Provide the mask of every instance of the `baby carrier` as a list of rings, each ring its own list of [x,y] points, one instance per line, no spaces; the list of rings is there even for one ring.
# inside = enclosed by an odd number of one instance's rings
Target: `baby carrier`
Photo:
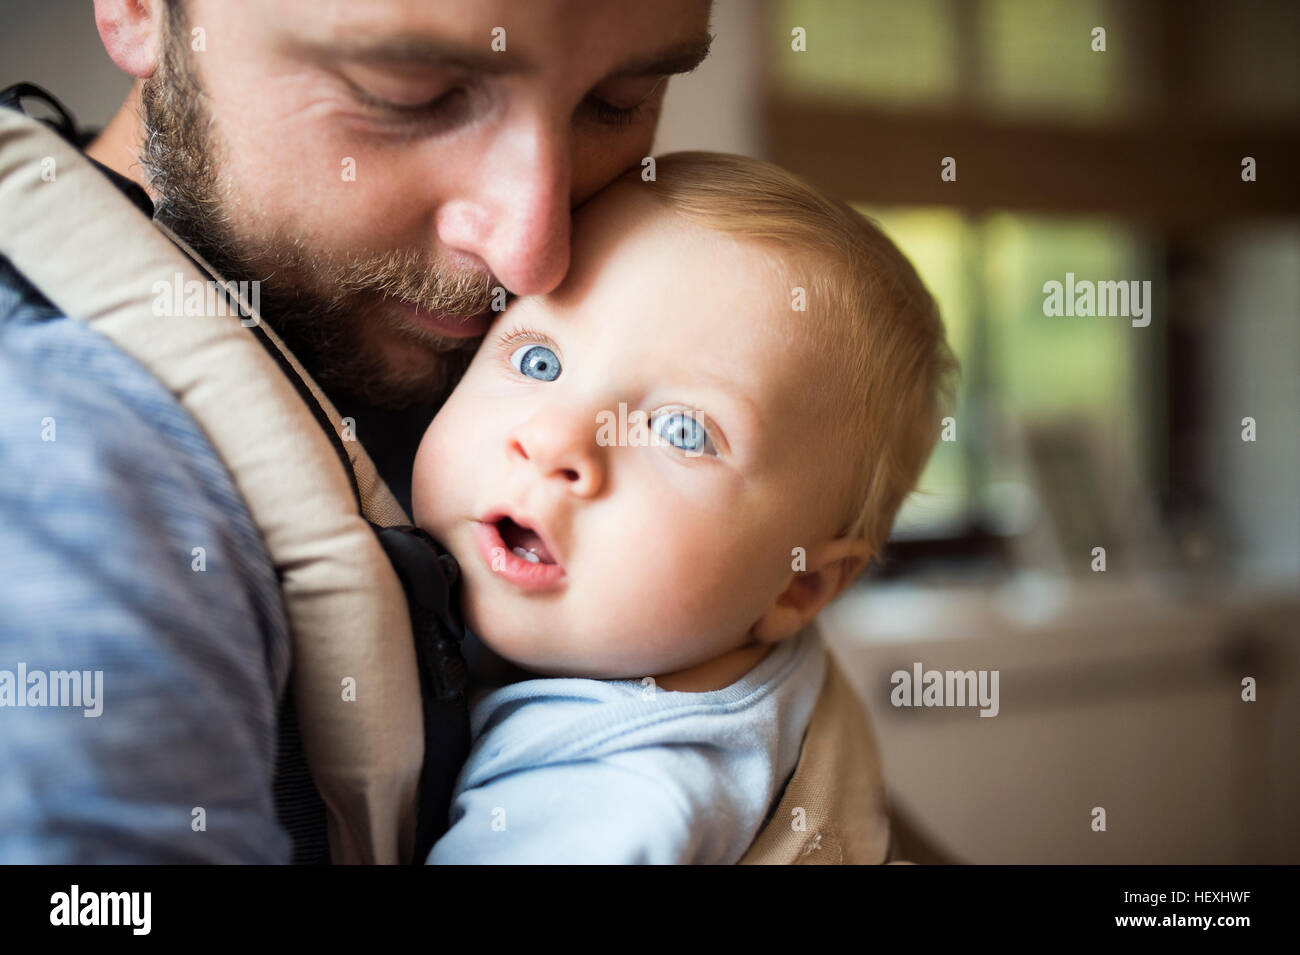
[[[346,439],[339,413],[269,327],[232,309],[171,320],[153,313],[154,282],[221,281],[173,235],[146,218],[80,151],[44,123],[0,107],[0,253],[65,315],[84,321],[153,373],[197,421],[232,475],[263,535],[280,580],[291,637],[290,723],[300,735],[302,754],[325,809],[330,859],[336,863],[421,863],[433,840],[445,829],[452,780],[432,769],[435,763],[459,767],[467,738],[463,668],[454,621],[455,562],[406,527],[411,523],[358,442]],[[891,837],[875,741],[859,701],[832,657],[792,778],[742,863],[877,863],[887,861]],[[340,681],[345,675],[365,680],[366,692],[340,706]],[[52,161],[57,178],[45,182],[41,171]],[[457,759],[425,760],[434,748]]]

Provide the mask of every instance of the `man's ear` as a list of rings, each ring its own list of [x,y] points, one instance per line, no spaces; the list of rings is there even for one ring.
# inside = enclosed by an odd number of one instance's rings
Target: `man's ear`
[[[809,550],[805,555],[806,569],[794,572],[786,588],[751,628],[751,636],[763,643],[776,643],[796,634],[833,598],[839,594],[858,574],[871,556],[869,545],[863,540],[841,536]]]
[[[165,0],[94,0],[95,21],[103,44],[110,57],[117,66],[137,79],[149,78],[155,71],[161,55],[167,9]]]

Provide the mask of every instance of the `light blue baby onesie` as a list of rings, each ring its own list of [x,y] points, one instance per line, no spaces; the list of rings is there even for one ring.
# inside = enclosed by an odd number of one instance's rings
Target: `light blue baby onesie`
[[[722,690],[694,693],[648,688],[636,681],[569,678],[531,678],[486,692],[471,707],[472,750],[454,788],[449,831],[435,845],[428,860],[430,864],[515,863],[682,863],[735,864],[748,849],[795,767],[803,739],[826,672],[825,652],[815,625],[779,645],[743,678]]]

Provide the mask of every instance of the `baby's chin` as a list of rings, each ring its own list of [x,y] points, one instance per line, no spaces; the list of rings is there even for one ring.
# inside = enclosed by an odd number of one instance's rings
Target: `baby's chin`
[[[539,623],[525,612],[517,615],[503,613],[500,606],[492,607],[491,600],[476,600],[462,589],[462,601],[467,625],[479,642],[504,662],[540,677],[606,679],[638,679],[651,673],[629,673],[634,661],[613,660],[571,659],[582,654],[573,646],[558,646],[551,634],[561,630],[572,634],[572,630],[561,624]]]
[[[494,606],[491,598],[479,597],[472,586],[467,583],[462,586],[461,601],[466,624],[480,643],[504,662],[543,676],[562,675],[554,671],[554,661],[547,658],[543,647],[539,645],[544,630],[535,628],[536,637],[528,640],[521,639],[520,634],[525,622],[510,619],[499,604]]]

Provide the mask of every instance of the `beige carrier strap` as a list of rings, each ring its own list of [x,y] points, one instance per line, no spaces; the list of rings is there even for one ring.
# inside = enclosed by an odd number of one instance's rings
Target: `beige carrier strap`
[[[0,252],[63,313],[84,320],[151,371],[192,415],[234,477],[280,576],[292,641],[292,681],[306,759],[327,807],[331,853],[334,862],[407,862],[414,845],[416,802],[424,745],[420,688],[404,592],[366,520],[358,513],[350,482],[331,443],[289,381],[237,317],[223,314],[156,315],[156,286],[209,280],[82,155],[47,127],[12,110],[0,109]],[[405,523],[407,519],[357,441],[345,442],[369,519],[381,524]],[[337,429],[340,417],[306,374],[299,369]],[[344,680],[355,680],[355,701],[344,700]]]
[[[355,440],[345,440],[343,445],[349,457],[357,484],[363,513],[371,522],[386,527],[410,524],[410,519],[379,475],[377,469],[361,444]],[[261,323],[261,329],[268,339],[307,387],[317,403],[326,414],[336,434],[344,435],[343,419],[312,377],[269,325]],[[156,221],[152,224],[205,269],[212,278],[220,280],[215,270],[187,243],[163,223]],[[247,303],[243,303],[247,312],[255,311]]]
[[[879,864],[885,862],[889,850],[890,830],[878,751],[872,730],[860,701],[828,649],[826,678],[808,727],[798,764],[772,817],[739,864]],[[802,818],[803,830],[795,828],[795,821]]]

